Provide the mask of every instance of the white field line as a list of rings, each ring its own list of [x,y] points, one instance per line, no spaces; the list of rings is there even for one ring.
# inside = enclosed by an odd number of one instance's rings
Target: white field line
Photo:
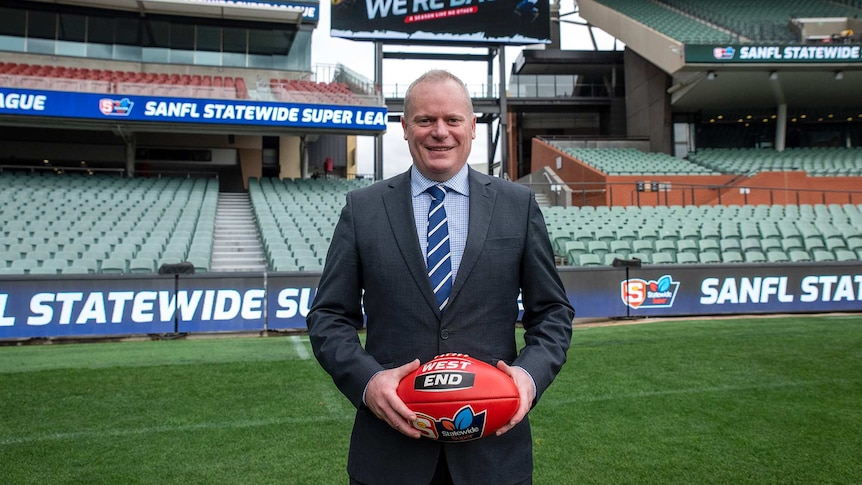
[[[289,338],[298,357],[303,360],[307,360],[311,358],[311,355],[307,347],[307,337],[294,335],[289,337]]]
[[[321,416],[275,418],[262,420],[248,420],[200,423],[183,425],[166,425],[150,427],[107,430],[99,430],[44,434],[38,434],[0,439],[0,446],[7,446],[34,443],[38,442],[126,437],[162,433],[183,432],[216,429],[237,429],[280,425],[301,424],[338,421],[352,422],[353,414],[329,414]]]

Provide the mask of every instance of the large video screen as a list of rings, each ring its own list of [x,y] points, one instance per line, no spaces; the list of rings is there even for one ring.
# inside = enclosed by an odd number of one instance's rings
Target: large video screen
[[[550,20],[548,0],[487,0],[483,1],[467,0],[332,0],[330,36],[361,40],[388,41],[394,43],[414,42],[421,43],[507,44],[520,45],[550,42]]]

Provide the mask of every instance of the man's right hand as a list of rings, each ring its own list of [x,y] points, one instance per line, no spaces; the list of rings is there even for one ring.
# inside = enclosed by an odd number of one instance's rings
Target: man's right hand
[[[419,368],[419,358],[415,360],[396,368],[381,371],[374,375],[367,385],[365,396],[365,404],[376,416],[406,436],[417,439],[421,437],[421,433],[412,426],[417,417],[403,402],[397,394],[397,388],[402,378]]]

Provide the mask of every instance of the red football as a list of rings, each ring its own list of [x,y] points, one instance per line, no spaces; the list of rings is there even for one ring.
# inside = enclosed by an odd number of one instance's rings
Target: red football
[[[519,407],[519,394],[513,380],[496,367],[463,354],[450,353],[439,355],[402,379],[397,390],[399,396],[418,417],[413,426],[427,438],[448,442],[458,442],[476,439],[492,434],[510,420]]]

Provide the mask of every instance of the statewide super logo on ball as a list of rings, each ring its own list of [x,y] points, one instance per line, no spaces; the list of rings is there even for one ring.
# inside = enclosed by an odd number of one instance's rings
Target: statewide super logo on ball
[[[517,410],[520,402],[518,391],[512,379],[501,370],[487,363],[462,354],[451,353],[441,355],[423,364],[416,370],[402,379],[396,391],[404,402],[417,416],[414,426],[426,438],[449,442],[459,442],[477,439],[491,434],[508,422]]]

